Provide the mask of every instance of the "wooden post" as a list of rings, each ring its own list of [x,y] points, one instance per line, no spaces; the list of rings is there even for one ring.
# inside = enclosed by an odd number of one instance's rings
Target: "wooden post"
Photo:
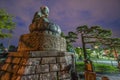
[[[85,74],[85,80],[96,80],[96,74],[97,73],[93,72],[86,71]]]

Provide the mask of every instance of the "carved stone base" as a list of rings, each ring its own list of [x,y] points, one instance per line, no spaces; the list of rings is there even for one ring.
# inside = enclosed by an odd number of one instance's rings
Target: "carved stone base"
[[[35,50],[33,51],[37,50],[38,52],[38,50],[43,51],[55,51],[53,50],[58,51],[66,51],[66,40],[63,38],[59,36],[50,35],[50,33],[48,34],[45,33],[47,32],[41,32],[43,33],[37,32],[32,32],[34,33],[26,34],[22,35],[20,38],[19,44],[18,47],[18,51],[28,51]]]
[[[24,52],[16,52],[12,53],[14,52],[8,54],[8,58],[6,59],[5,64],[1,67],[0,72],[0,80],[71,80],[70,70],[71,68],[71,64],[72,66],[74,62],[71,61],[75,61],[73,59],[73,54],[66,52],[50,51],[26,51],[28,52],[22,51]]]

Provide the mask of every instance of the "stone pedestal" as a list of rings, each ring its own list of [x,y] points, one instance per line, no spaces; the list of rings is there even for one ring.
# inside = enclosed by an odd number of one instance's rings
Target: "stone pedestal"
[[[18,51],[33,51],[31,50],[38,51],[66,51],[66,40],[60,36],[50,35],[52,34],[46,34],[49,32],[45,31],[43,32],[35,32],[27,34],[22,35],[20,38],[18,47]]]
[[[74,60],[72,60],[73,58],[73,54],[67,52],[55,51],[25,51],[27,52],[23,51],[24,52],[20,51],[20,52],[9,53],[8,57],[5,62],[5,63],[2,67],[0,73],[0,80],[70,80],[71,78],[70,73],[70,69],[72,68],[71,64],[72,65]]]

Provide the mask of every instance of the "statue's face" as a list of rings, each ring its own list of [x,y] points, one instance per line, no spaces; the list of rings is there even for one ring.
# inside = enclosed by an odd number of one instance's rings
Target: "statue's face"
[[[41,7],[40,8],[42,13],[47,16],[49,15],[49,8],[47,6],[43,6]]]

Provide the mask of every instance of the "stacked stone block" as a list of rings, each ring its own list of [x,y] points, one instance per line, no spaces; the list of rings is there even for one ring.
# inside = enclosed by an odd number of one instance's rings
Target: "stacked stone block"
[[[0,76],[0,80],[70,80],[71,78],[70,73],[70,69],[73,68],[69,65],[73,64],[72,59],[73,59],[72,56],[73,56],[72,54],[67,52],[51,51],[34,51],[26,52],[28,51],[24,52],[26,51],[22,52],[15,52],[9,53],[7,60],[6,58],[5,64],[1,67]]]

